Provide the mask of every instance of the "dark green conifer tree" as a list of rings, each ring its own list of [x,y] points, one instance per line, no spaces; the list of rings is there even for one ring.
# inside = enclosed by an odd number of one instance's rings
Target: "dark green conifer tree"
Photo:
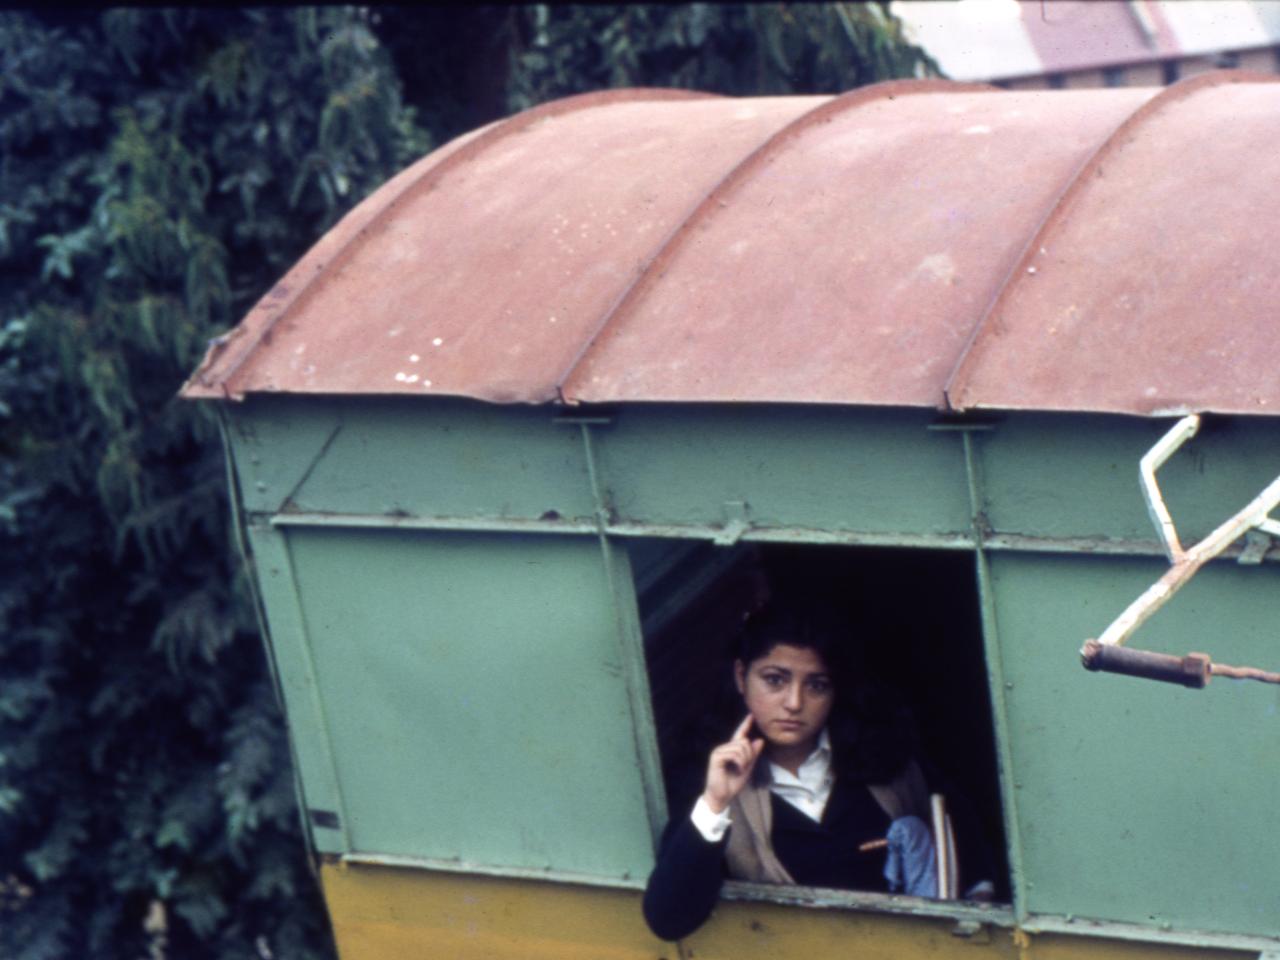
[[[680,87],[730,95],[838,93],[881,79],[938,75],[936,63],[904,37],[901,23],[889,14],[887,1],[812,4],[758,3],[702,3],[659,5],[567,5],[372,7],[372,24],[394,58],[405,84],[405,94],[437,138],[447,138],[546,100],[598,89],[631,86]]]
[[[212,336],[225,330],[345,209],[428,146],[399,100],[398,85],[362,11],[327,8],[265,11],[169,10],[0,14],[0,619],[0,955],[10,960],[145,956],[159,942],[173,958],[329,956],[331,941],[298,834],[289,753],[249,602],[229,546],[224,464],[210,411],[174,396]]]

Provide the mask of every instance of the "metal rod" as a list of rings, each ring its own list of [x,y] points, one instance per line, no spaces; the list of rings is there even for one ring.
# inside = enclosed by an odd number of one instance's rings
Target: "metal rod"
[[[1159,609],[1207,562],[1215,557],[1247,531],[1263,522],[1280,501],[1280,477],[1277,477],[1252,501],[1194,546],[1184,551],[1165,574],[1138,597],[1096,640],[1104,646],[1121,645],[1144,622]]]
[[[1194,653],[1182,658],[1172,655],[1105,645],[1091,639],[1082,649],[1082,663],[1087,670],[1107,672],[1182,685],[1191,688],[1203,689],[1210,679],[1210,662],[1207,655]]]
[[[1280,673],[1267,671],[1251,667],[1236,667],[1223,664],[1214,663],[1210,665],[1211,673],[1215,676],[1223,676],[1234,679],[1251,679],[1274,684],[1280,684]]]
[[[1141,488],[1151,520],[1165,548],[1166,555],[1171,562],[1175,562],[1183,553],[1171,516],[1161,494],[1154,474],[1185,441],[1195,435],[1200,425],[1200,416],[1192,414],[1183,418],[1158,441],[1140,460],[1139,475]]]
[[[1280,685],[1280,674],[1251,667],[1239,667],[1212,662],[1207,654],[1191,653],[1181,658],[1167,654],[1106,645],[1090,639],[1082,650],[1082,662],[1087,670],[1108,672],[1178,684],[1193,688],[1204,688],[1212,676],[1222,676],[1233,679],[1248,679]]]
[[[951,846],[948,841],[945,802],[941,794],[931,794],[930,804],[935,854],[935,860],[937,879],[937,899],[942,900],[956,900],[955,891],[951,884],[952,873],[951,856]]]

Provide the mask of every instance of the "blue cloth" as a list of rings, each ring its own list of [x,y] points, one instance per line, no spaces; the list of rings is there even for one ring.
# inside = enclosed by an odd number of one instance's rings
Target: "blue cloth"
[[[909,815],[892,820],[887,834],[888,846],[884,875],[892,892],[902,892],[909,895],[932,898],[937,896],[938,882],[934,843],[928,826],[917,816]]]

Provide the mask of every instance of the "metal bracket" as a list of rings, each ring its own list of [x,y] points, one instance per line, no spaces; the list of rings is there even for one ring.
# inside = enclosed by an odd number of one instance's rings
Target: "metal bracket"
[[[966,939],[975,944],[985,945],[990,943],[991,939],[988,925],[977,920],[969,919],[960,919],[951,931],[954,937]]]
[[[726,501],[723,505],[724,512],[726,519],[724,526],[713,538],[713,543],[722,546],[732,546],[750,529],[749,510],[748,503],[741,501]]]
[[[1236,562],[1242,565],[1257,565],[1261,564],[1272,545],[1272,536],[1256,528],[1248,531],[1245,537],[1245,544]]]
[[[1189,415],[1178,422],[1142,458],[1139,471],[1142,490],[1153,523],[1171,564],[1169,571],[1143,593],[1095,640],[1088,640],[1080,652],[1086,669],[1116,672],[1203,688],[1211,675],[1222,675],[1280,683],[1280,674],[1212,663],[1206,654],[1193,654],[1183,658],[1137,650],[1125,651],[1123,657],[1117,649],[1204,565],[1241,537],[1254,530],[1270,536],[1280,535],[1280,523],[1268,515],[1280,502],[1280,476],[1271,482],[1257,497],[1195,545],[1184,549],[1156,481],[1156,471],[1199,429],[1199,415]]]

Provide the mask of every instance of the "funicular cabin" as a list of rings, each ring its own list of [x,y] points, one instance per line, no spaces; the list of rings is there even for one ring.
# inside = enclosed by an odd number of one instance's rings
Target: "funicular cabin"
[[[1246,503],[1255,513],[1136,633],[1132,647],[1262,667],[1280,662],[1276,527],[1256,500],[1280,472],[1276,304],[1280,302],[1280,84],[1225,72],[1159,90],[1015,92],[923,81],[885,83],[841,96],[739,99],[649,89],[594,94],[548,104],[454,141],[404,171],[342,220],[208,356],[183,393],[217,404],[275,672],[288,715],[308,830],[343,958],[513,958],[1280,956],[1280,726],[1275,685],[1219,678],[1200,690],[1080,669],[1080,649]],[[723,668],[723,632],[761,579],[861,613],[866,661],[909,699],[926,745],[981,809],[1001,862],[995,904],[730,882],[711,921],[677,946],[656,940],[642,922],[639,899],[668,810],[663,770],[688,743],[701,685]],[[1138,463],[1186,415],[1200,415],[1167,443],[1149,516]]]

